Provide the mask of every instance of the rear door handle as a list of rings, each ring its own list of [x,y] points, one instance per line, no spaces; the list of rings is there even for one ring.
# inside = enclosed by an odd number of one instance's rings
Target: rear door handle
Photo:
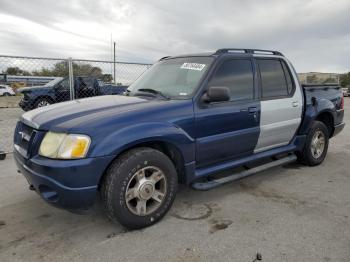
[[[295,102],[292,102],[292,106],[294,107],[298,107],[299,103],[297,101],[293,101]]]
[[[259,109],[256,107],[249,107],[248,110],[248,114],[253,115],[255,123],[256,122],[258,121],[258,113]]]

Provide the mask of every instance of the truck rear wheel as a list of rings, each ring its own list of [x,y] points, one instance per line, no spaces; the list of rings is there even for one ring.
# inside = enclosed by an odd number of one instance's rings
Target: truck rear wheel
[[[101,188],[101,194],[108,215],[111,220],[131,229],[136,229],[149,226],[160,220],[169,210],[175,198],[177,187],[177,175],[176,170],[172,162],[166,155],[159,151],[151,148],[136,148],[125,153],[119,158],[114,161],[108,170]]]
[[[321,164],[325,158],[327,153],[329,140],[329,133],[328,129],[323,122],[318,121],[314,121],[314,122],[307,136],[306,142],[302,152],[298,154],[299,159],[301,162],[310,166],[315,166]]]

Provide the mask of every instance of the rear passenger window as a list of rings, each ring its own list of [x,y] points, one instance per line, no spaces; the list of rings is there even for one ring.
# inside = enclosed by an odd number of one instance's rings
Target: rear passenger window
[[[289,74],[290,91],[286,79],[282,64],[281,64],[280,60],[259,59],[261,60],[257,60],[259,66],[261,78],[262,90],[262,98],[268,98],[288,96],[289,92],[291,91],[292,87],[292,81]]]
[[[292,93],[294,89],[294,85],[293,82],[292,77],[289,70],[288,70],[287,66],[285,62],[281,61],[282,65],[285,75],[287,86],[287,90],[289,95],[290,94]]]
[[[209,84],[211,86],[219,86],[228,87],[230,94],[230,101],[236,101],[250,99],[254,98],[254,84],[252,66],[251,61],[246,59],[236,59],[224,62],[216,72]]]

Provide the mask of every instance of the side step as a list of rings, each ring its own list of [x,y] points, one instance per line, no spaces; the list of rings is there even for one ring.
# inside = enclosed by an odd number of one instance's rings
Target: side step
[[[198,182],[194,183],[191,185],[193,189],[199,190],[206,191],[233,181],[243,178],[268,169],[277,166],[288,164],[288,163],[296,161],[297,157],[293,154],[285,157],[253,168],[228,176],[221,178],[205,181],[207,182]]]

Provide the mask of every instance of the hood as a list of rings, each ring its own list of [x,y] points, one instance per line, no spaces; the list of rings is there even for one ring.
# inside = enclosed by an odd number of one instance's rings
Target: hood
[[[50,90],[54,87],[52,86],[32,86],[30,87],[25,87],[17,89],[18,92],[21,93],[30,92],[41,91],[46,90]]]
[[[115,120],[118,116],[132,112],[136,110],[143,113],[147,111],[146,109],[167,102],[163,100],[149,99],[140,97],[124,96],[110,95],[112,96],[102,96],[82,99],[55,104],[45,107],[40,108],[24,113],[20,120],[36,129],[43,130],[66,131],[77,130],[78,127],[82,129],[87,125],[95,125],[99,123],[105,122],[112,118]]]

